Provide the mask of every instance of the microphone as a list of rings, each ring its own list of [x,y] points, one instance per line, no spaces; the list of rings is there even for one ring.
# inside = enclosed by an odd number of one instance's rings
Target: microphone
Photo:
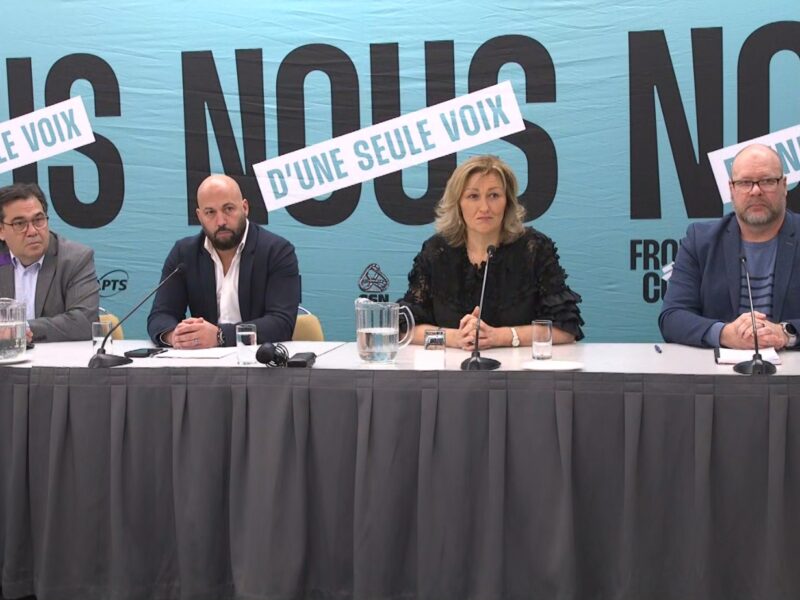
[[[485,290],[490,260],[493,256],[496,249],[494,245],[487,246],[487,258],[485,267],[479,306],[478,317],[475,336],[475,346],[470,358],[464,360],[461,364],[461,370],[493,370],[498,368],[501,363],[495,359],[489,358],[481,357],[478,348],[480,327]]]
[[[751,375],[769,375],[777,373],[775,365],[770,362],[764,362],[759,352],[757,327],[755,318],[749,272],[747,266],[747,260],[745,256],[741,256],[740,261],[745,272],[749,303],[751,311],[752,325],[754,340],[754,353],[751,360],[738,363],[733,367],[734,371],[740,374]]]
[[[109,338],[113,333],[117,329],[133,314],[170,279],[175,275],[185,270],[185,265],[180,262],[173,271],[163,278],[161,282],[130,311],[109,330],[96,354],[89,360],[88,368],[107,368],[131,363],[133,359],[123,356],[119,356],[105,353],[105,346]]]

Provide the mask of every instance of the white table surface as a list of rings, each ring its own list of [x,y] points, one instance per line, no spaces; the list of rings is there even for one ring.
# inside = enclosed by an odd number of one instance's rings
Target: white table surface
[[[736,375],[732,365],[719,365],[715,363],[713,349],[703,349],[658,342],[661,354],[655,350],[656,343],[582,343],[554,346],[552,361],[535,361],[537,366],[546,371],[548,362],[555,367],[564,361],[577,362],[582,365],[581,372],[688,374],[705,375]],[[427,363],[434,364],[433,360],[426,359],[424,355],[437,351],[425,350],[418,346],[409,346],[401,350],[394,365],[370,365],[359,360],[355,342],[342,345],[331,353],[317,359],[315,368],[424,370]],[[526,363],[533,363],[530,347],[492,349],[482,352],[482,356],[493,358],[501,362],[500,370],[524,370]],[[789,351],[779,353],[783,364],[777,366],[777,375],[800,375],[800,352]],[[461,362],[470,356],[470,352],[449,348],[445,352],[445,370],[459,370]]]
[[[90,341],[50,343],[37,343],[33,349],[26,352],[25,361],[8,366],[22,367],[87,367],[89,361],[95,352],[90,339]],[[229,355],[219,359],[201,358],[195,359],[161,358],[157,357],[134,359],[132,363],[115,368],[148,367],[184,367],[225,366],[237,367],[236,348],[231,346]],[[312,351],[320,354],[342,346],[344,342],[288,342],[284,344],[291,355],[298,352]],[[127,350],[154,346],[149,340],[116,340],[110,348],[106,346],[107,353],[122,355]],[[241,368],[265,368],[258,363],[252,367]]]
[[[574,361],[582,364],[583,372],[688,374],[703,375],[735,375],[731,365],[716,365],[712,349],[701,349],[659,342],[662,353],[655,351],[655,343],[580,343],[554,347],[551,366],[556,367],[560,361]],[[424,350],[419,346],[411,346],[401,349],[395,363],[386,365],[365,363],[359,359],[355,342],[285,342],[290,355],[298,352],[313,351],[318,355],[314,369],[392,370],[420,370],[437,369],[437,351]],[[13,366],[22,368],[39,367],[86,367],[93,353],[92,341],[40,344],[26,354],[26,360]],[[265,368],[260,364],[248,367],[238,367],[234,348],[230,355],[220,359],[180,359],[154,358],[136,359],[129,365],[115,368],[166,367],[192,367],[219,366],[239,368]],[[522,370],[525,363],[532,362],[530,347],[490,349],[481,354],[501,361],[500,370]],[[800,352],[786,351],[780,353],[782,364],[777,366],[777,375],[800,375]],[[460,364],[470,353],[449,347],[445,352],[445,370],[459,370]],[[112,353],[120,354],[129,349],[151,346],[148,340],[124,340],[114,342]]]

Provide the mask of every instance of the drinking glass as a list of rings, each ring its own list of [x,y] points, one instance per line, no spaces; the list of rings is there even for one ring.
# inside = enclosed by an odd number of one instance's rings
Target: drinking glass
[[[552,320],[534,320],[532,323],[532,354],[533,358],[539,360],[550,359],[552,356],[552,343],[553,339],[552,324]]]
[[[256,364],[256,353],[258,348],[257,339],[257,330],[255,324],[238,324],[235,329],[236,333],[237,361],[239,365],[249,365]]]
[[[112,326],[110,322],[102,321],[92,322],[92,344],[93,350],[97,350],[110,330]],[[113,338],[109,337],[106,347],[110,349],[113,345]]]
[[[433,369],[442,370],[446,368],[446,331],[443,329],[426,329],[424,332],[424,344],[421,357],[419,351],[415,352],[415,368],[426,369]]]
[[[426,329],[424,332],[424,347],[426,350],[445,351],[446,347],[446,333],[444,329]]]

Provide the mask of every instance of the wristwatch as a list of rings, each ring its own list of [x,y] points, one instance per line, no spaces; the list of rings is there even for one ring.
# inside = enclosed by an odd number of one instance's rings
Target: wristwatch
[[[798,332],[792,323],[788,322],[781,322],[780,324],[784,333],[788,337],[787,347],[794,347],[797,343],[798,336]]]
[[[225,346],[225,339],[224,334],[222,329],[218,325],[217,338],[217,345],[220,347]]]
[[[520,340],[517,332],[515,328],[514,327],[510,327],[511,333],[512,333],[512,337],[511,346],[514,347],[519,347],[520,343]]]

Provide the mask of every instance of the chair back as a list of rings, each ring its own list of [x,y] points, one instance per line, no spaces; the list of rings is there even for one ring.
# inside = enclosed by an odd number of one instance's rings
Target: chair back
[[[106,322],[110,324],[110,327],[114,327],[119,322],[119,318],[112,313],[107,312],[103,311],[99,316],[99,322]],[[111,336],[113,340],[124,340],[124,334],[123,327],[119,326],[116,330],[114,330]]]
[[[292,341],[324,341],[324,333],[320,321],[317,316],[309,313],[310,314],[298,314],[295,327],[293,334]]]

